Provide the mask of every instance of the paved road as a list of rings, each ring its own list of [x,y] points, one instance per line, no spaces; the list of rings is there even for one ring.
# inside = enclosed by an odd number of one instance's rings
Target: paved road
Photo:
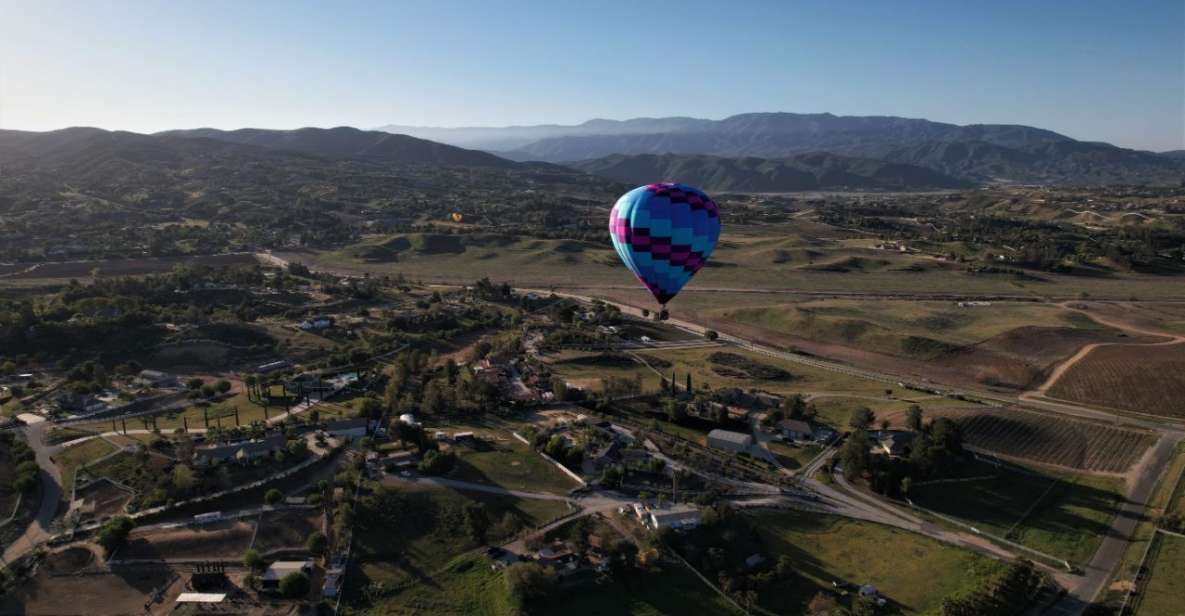
[[[43,433],[50,424],[44,421],[32,422],[18,429],[35,453],[36,460],[40,468],[41,502],[36,516],[26,529],[24,534],[5,548],[3,558],[5,562],[10,562],[24,555],[38,545],[48,540],[53,534],[51,526],[56,516],[62,495],[62,486],[60,472],[51,457],[51,449],[44,444]]]

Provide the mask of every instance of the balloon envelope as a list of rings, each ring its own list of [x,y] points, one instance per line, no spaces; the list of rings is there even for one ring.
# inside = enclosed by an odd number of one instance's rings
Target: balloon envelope
[[[639,187],[621,196],[611,211],[609,225],[612,242],[622,261],[651,292],[660,304],[667,304],[704,264],[711,254],[719,238],[721,225],[717,206],[706,194],[695,188],[681,184],[659,183]]]

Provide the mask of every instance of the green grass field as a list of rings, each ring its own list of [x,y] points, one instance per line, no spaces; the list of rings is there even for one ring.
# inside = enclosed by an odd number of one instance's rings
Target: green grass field
[[[451,479],[496,485],[515,490],[564,494],[580,485],[548,462],[526,445],[506,433],[508,440],[498,443],[487,450],[476,450],[461,446],[452,448],[458,455],[457,465],[449,475]]]
[[[727,228],[708,266],[698,274],[691,287],[780,289],[806,291],[841,291],[893,293],[954,293],[1076,297],[1085,292],[1092,297],[1126,299],[1135,295],[1143,299],[1177,296],[1181,293],[1157,276],[1131,273],[1089,277],[1036,272],[1024,278],[1009,274],[972,274],[963,266],[923,256],[876,250],[859,245],[818,238],[838,235],[832,227],[802,220],[794,224]],[[526,287],[633,285],[634,281],[608,245],[562,240],[538,240],[474,235],[441,240],[418,234],[374,238],[340,251],[301,256],[301,261],[313,261],[335,269],[382,274],[402,273],[409,277],[439,282],[466,283],[484,276]],[[684,309],[680,302],[685,293],[670,305],[673,311]]]
[[[355,572],[351,573],[348,592],[354,603],[365,603],[369,586],[372,597],[376,588],[387,590],[401,588],[418,580],[420,584],[434,584],[436,576],[456,557],[481,545],[466,533],[464,527],[464,509],[468,504],[483,503],[492,525],[487,537],[489,543],[504,539],[513,529],[503,529],[503,520],[508,516],[514,519],[518,527],[538,526],[569,511],[563,502],[527,499],[422,486],[390,480],[374,493],[361,499],[356,510]]]
[[[1150,573],[1139,596],[1138,608],[1135,613],[1139,616],[1179,616],[1185,613],[1185,584],[1181,583],[1182,571],[1185,571],[1185,538],[1162,534],[1158,534],[1147,565]]]
[[[946,349],[971,345],[1022,326],[1100,328],[1099,324],[1048,304],[1011,302],[982,307],[958,307],[955,302],[827,299],[781,304],[705,309],[701,315],[707,319],[729,321],[760,327],[774,332],[823,342],[854,346],[867,350],[926,359]],[[691,301],[703,303],[702,294]]]
[[[723,615],[735,616],[742,613],[709,588],[689,570],[680,564],[663,562],[635,576],[627,583],[615,581],[604,586],[578,590],[562,598],[563,612],[570,616],[600,616],[619,615],[642,616],[680,616],[688,614]]]
[[[115,451],[115,447],[99,437],[65,449],[54,456],[55,461],[58,465],[61,472],[63,489],[63,493],[70,494],[74,484],[75,476],[79,468]]]
[[[1058,558],[1077,564],[1085,564],[1093,555],[1105,534],[1122,498],[1122,479],[1078,475],[1028,474],[997,469],[989,465],[980,465],[967,476],[996,475],[996,479],[953,483],[944,483],[915,487],[911,497],[918,505],[962,520],[990,534],[1003,537]]]
[[[938,614],[943,598],[977,589],[1000,570],[1003,564],[986,557],[895,528],[843,518],[796,512],[754,514],[764,551],[769,556],[789,555],[800,577],[763,596],[761,605],[777,613],[792,614],[806,613],[806,603],[820,590],[830,589],[833,581],[842,581],[859,585],[872,584],[901,612],[907,614]]]

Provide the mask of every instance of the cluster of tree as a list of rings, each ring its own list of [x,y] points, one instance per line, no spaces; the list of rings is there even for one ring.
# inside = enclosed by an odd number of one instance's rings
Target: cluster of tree
[[[924,423],[922,409],[915,405],[908,410],[907,425],[914,436],[906,456],[893,457],[883,454],[873,454],[870,430],[876,415],[867,407],[854,410],[850,422],[852,430],[839,455],[847,479],[866,477],[874,491],[896,498],[907,496],[913,482],[957,475],[966,459],[963,447],[963,435],[961,427],[949,418],[942,417]]]
[[[55,357],[72,350],[92,352],[100,357],[123,358],[136,355],[166,339],[171,332],[158,324],[201,325],[212,323],[232,324],[250,322],[262,316],[280,314],[284,308],[245,292],[189,293],[185,290],[211,285],[275,286],[280,276],[267,281],[258,266],[213,268],[203,266],[179,267],[168,273],[134,278],[100,278],[84,286],[73,280],[59,292],[33,297],[0,298],[0,347],[13,354],[28,354],[46,358]],[[263,334],[247,337],[247,330],[237,330],[228,342],[267,349],[274,347],[276,342]],[[195,331],[197,337],[218,337],[218,331]]]
[[[109,556],[113,554],[117,549],[126,543],[128,537],[135,526],[135,522],[130,518],[126,516],[117,516],[106,522],[99,530],[96,535],[96,540],[104,549],[105,553]]]
[[[446,474],[452,470],[456,463],[456,455],[452,452],[442,452],[436,449],[429,449],[424,454],[418,466],[420,472],[427,475],[442,475]]]
[[[396,357],[390,369],[384,373],[383,402],[394,415],[417,413],[425,415],[435,415],[462,412],[478,413],[493,410],[499,400],[497,388],[483,380],[477,378],[469,368],[460,366],[450,358],[440,365],[433,361],[433,356],[413,349]]]
[[[5,452],[5,462],[13,467],[14,471],[11,476],[9,488],[21,492],[30,492],[36,487],[40,469],[36,461],[34,451],[23,441],[17,440],[14,433],[10,431],[0,432],[0,451]]]

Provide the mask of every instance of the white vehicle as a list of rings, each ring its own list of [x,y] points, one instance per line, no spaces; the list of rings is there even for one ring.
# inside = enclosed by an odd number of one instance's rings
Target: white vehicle
[[[650,343],[654,341],[648,336],[640,336],[640,341],[644,343]]]

